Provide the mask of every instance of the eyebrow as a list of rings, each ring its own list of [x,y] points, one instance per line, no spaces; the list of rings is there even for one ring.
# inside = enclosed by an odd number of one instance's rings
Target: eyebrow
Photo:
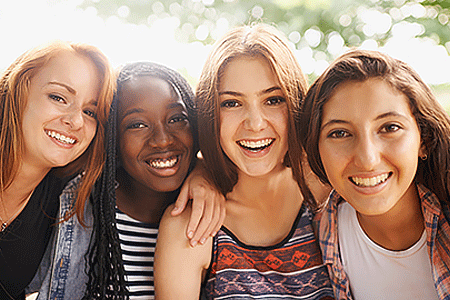
[[[169,109],[176,108],[180,107],[184,109],[184,105],[182,104],[185,104],[177,101],[174,102],[172,102],[168,104],[167,108]]]
[[[274,91],[278,91],[282,89],[281,88],[277,86],[273,86],[273,87],[268,88],[261,91],[256,94],[259,96],[270,93]],[[226,95],[228,95],[240,97],[244,96],[244,94],[239,92],[233,91],[221,91],[223,92],[219,92],[219,96]]]
[[[375,120],[379,120],[390,117],[398,117],[405,118],[405,116],[404,115],[394,111],[391,111],[381,114],[375,118]],[[326,127],[335,124],[349,124],[350,122],[343,120],[337,119],[333,119],[329,121],[322,126],[321,125],[321,130],[322,130]]]
[[[122,119],[126,119],[124,118],[127,117],[129,115],[136,113],[142,113],[143,111],[143,109],[139,108],[136,108],[126,111],[122,117]]]
[[[78,93],[73,88],[66,84],[59,82],[55,81],[51,81],[46,84],[48,85],[57,85],[65,88],[66,89],[72,94],[76,95]]]

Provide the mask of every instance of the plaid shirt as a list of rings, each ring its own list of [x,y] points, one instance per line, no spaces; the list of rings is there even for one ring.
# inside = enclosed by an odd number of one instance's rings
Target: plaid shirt
[[[444,300],[450,300],[450,215],[448,206],[442,208],[441,204],[435,195],[422,185],[418,185],[418,190],[421,201],[427,235],[427,245],[432,267],[432,274],[439,299]],[[315,216],[315,224],[319,231],[320,246],[322,250],[323,262],[327,265],[333,288],[336,299],[353,299],[348,278],[344,271],[340,257],[338,241],[337,221],[338,205],[345,200],[338,195],[335,190],[329,196],[328,203],[324,210]]]

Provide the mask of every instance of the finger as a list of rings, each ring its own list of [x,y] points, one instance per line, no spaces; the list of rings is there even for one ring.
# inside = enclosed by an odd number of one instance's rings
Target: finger
[[[188,239],[191,239],[191,246],[192,244],[192,238],[193,238],[201,220],[203,215],[204,215],[204,209],[206,204],[205,202],[205,198],[200,196],[203,196],[202,189],[203,188],[199,188],[194,190],[193,191],[193,198],[191,215],[187,229],[187,235]],[[198,242],[198,240],[195,241]]]
[[[174,207],[171,212],[171,215],[174,216],[179,215],[185,208],[189,200],[189,186],[188,184],[184,184],[181,189],[176,201]]]
[[[208,237],[209,235],[207,231],[213,219],[214,212],[214,208],[210,201],[205,203],[204,212],[203,210],[203,215],[197,228],[194,233],[194,235],[192,239],[191,240],[191,245],[199,243],[204,244],[206,240],[204,236]]]
[[[220,200],[218,200],[213,202],[217,204],[214,207],[211,221],[208,227],[205,231],[201,237],[199,241],[200,244],[204,244],[209,237],[213,237],[217,232],[220,228],[223,222],[223,220],[221,220],[222,216],[222,212],[220,202]]]

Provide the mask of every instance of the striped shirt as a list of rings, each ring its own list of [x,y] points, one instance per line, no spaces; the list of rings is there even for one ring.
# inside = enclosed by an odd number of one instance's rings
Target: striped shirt
[[[422,185],[418,185],[419,196],[421,200],[422,210],[424,218],[427,237],[427,245],[431,263],[433,280],[440,300],[450,300],[450,226],[449,222],[450,218],[448,206],[443,207],[435,195]],[[327,206],[323,212],[316,215],[315,220],[319,229],[320,243],[322,251],[324,263],[327,265],[335,295],[337,299],[353,299],[348,278],[343,268],[339,250],[337,225],[338,215],[338,206],[344,199],[334,190],[329,197]]]
[[[202,296],[208,299],[302,299],[334,299],[327,268],[322,263],[320,250],[311,225],[311,214],[303,205],[289,234],[283,241],[276,245],[264,247],[245,245],[224,226],[213,239],[213,257]]]
[[[158,225],[145,223],[139,221],[132,218],[119,210],[116,210],[116,216],[117,226],[121,247],[127,285],[129,292],[130,300],[154,299],[154,279],[153,270],[154,254],[158,229]]]

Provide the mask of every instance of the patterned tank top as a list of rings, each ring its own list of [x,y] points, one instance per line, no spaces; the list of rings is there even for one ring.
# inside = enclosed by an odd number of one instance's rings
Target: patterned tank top
[[[289,234],[284,240],[275,245],[267,247],[252,246],[246,245],[239,241],[236,236],[223,226],[213,241],[213,251],[212,262],[202,289],[202,299],[322,299],[334,299],[333,293],[327,269],[322,262],[320,249],[311,225],[312,215],[306,207],[302,206]]]

